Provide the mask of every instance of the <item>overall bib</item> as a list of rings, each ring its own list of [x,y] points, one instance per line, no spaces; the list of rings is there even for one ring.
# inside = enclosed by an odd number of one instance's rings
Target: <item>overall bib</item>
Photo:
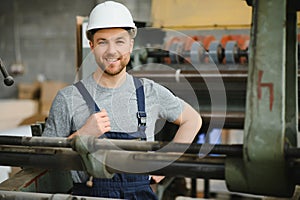
[[[89,187],[84,183],[74,183],[72,195],[90,196],[112,198],[117,198],[135,200],[157,200],[157,196],[152,190],[150,186],[150,181],[148,175],[140,175],[120,173],[121,174],[115,174],[113,178],[109,179],[93,178],[93,186]],[[99,138],[120,139],[137,139],[146,140],[146,133],[145,135],[146,124],[145,99],[143,86],[140,80],[134,77],[133,77],[136,90],[137,101],[138,111],[137,115],[138,123],[138,131],[129,133],[121,132],[108,132]],[[81,81],[80,81],[73,85],[75,85],[83,97],[92,113],[99,112],[100,110],[96,103],[91,96],[84,86]]]

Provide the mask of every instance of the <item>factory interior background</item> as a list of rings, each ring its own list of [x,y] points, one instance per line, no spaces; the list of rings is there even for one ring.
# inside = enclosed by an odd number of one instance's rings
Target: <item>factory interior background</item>
[[[29,125],[42,121],[47,117],[54,97],[59,89],[71,84],[81,76],[88,74],[90,69],[79,69],[89,52],[84,32],[84,28],[88,14],[96,4],[104,2],[103,0],[54,0],[50,1],[42,0],[0,0],[0,58],[10,74],[14,79],[14,84],[8,87],[2,82],[4,77],[0,76],[0,108],[1,112],[0,121],[0,135],[18,130],[26,132]],[[232,46],[228,46],[229,57],[227,62],[214,57],[224,70],[232,71],[239,69],[243,72],[247,71],[250,36],[250,31],[252,20],[252,7],[242,0],[228,0],[224,1],[214,0],[187,0],[183,1],[173,0],[118,0],[129,8],[138,27],[138,35],[135,42],[135,48],[131,64],[133,73],[143,68],[149,70],[148,62],[154,62],[169,66],[178,61],[174,71],[183,70],[186,65],[182,60],[183,66],[180,70],[178,58],[172,54],[170,60],[164,59],[147,58],[143,57],[143,47],[152,47],[156,49],[162,49],[167,46],[172,51],[183,47],[174,41],[180,40],[180,36],[192,37],[203,45],[207,49],[218,51],[220,47],[211,45],[215,41],[219,41],[218,45],[222,43],[224,52],[226,42],[233,41]],[[229,191],[224,180],[206,180],[185,178],[185,187],[190,191],[195,184],[198,198],[203,198],[208,187],[211,194],[219,194],[219,199],[229,199],[232,194],[241,195],[237,193]],[[223,129],[220,138],[216,139],[219,144],[243,144],[243,129],[239,123],[241,118],[235,117],[227,127]],[[239,114],[245,112],[246,91],[238,87],[245,87],[245,82],[235,85],[227,95],[227,100],[232,102],[230,110]],[[19,167],[0,166],[0,183],[13,176],[21,170]],[[243,194],[244,199],[262,199],[264,195]],[[195,104],[201,112],[201,107],[206,100],[201,99],[201,93],[198,100]],[[234,57],[238,48],[240,53],[238,58]],[[193,98],[186,97],[187,101],[191,100],[193,105]],[[202,58],[202,64],[209,62]],[[227,59],[226,55],[223,53],[224,59]],[[297,18],[299,26],[299,14]],[[240,78],[244,78],[243,73]]]

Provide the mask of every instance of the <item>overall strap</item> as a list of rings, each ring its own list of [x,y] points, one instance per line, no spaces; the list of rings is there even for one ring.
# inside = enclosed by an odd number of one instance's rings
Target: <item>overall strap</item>
[[[138,121],[138,125],[141,126],[146,126],[146,118],[145,105],[145,101],[144,88],[142,83],[141,80],[135,77],[133,77],[135,88],[136,86],[136,91],[138,110],[137,115]],[[76,82],[74,85],[79,91],[83,97],[87,104],[89,108],[91,113],[99,112],[100,110],[98,106],[86,88],[81,81]]]
[[[73,85],[75,85],[75,86],[79,91],[86,102],[89,108],[91,113],[99,112],[100,110],[98,106],[86,88],[81,81],[79,81]]]
[[[146,126],[146,118],[145,105],[145,101],[144,88],[142,83],[141,80],[135,77],[133,77],[134,83],[136,88],[136,92],[138,108],[137,116],[138,120],[138,125],[141,126]]]

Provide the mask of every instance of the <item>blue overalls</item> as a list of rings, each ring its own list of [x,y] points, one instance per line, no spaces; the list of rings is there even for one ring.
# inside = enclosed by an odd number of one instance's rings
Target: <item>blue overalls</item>
[[[157,200],[157,196],[152,190],[150,186],[150,181],[148,175],[144,175],[126,174],[120,173],[122,174],[115,174],[112,179],[107,179],[93,178],[93,186],[89,187],[84,183],[74,183],[72,195],[90,196],[112,198],[117,198],[135,200]],[[137,132],[130,133],[118,132],[108,132],[104,134],[104,137],[112,139],[139,139],[146,140],[146,133],[145,135],[146,124],[145,99],[143,86],[140,80],[134,77],[134,82],[136,89],[136,91],[138,110],[137,116],[138,120],[138,126],[139,128]],[[73,85],[75,85],[83,97],[92,113],[101,111],[98,106],[84,86],[81,81],[80,81]]]

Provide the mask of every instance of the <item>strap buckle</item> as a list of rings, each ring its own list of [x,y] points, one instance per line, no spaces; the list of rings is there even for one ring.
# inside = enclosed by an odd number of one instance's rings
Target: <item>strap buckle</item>
[[[143,111],[139,111],[138,110],[137,115],[139,126],[146,126],[146,112]]]

